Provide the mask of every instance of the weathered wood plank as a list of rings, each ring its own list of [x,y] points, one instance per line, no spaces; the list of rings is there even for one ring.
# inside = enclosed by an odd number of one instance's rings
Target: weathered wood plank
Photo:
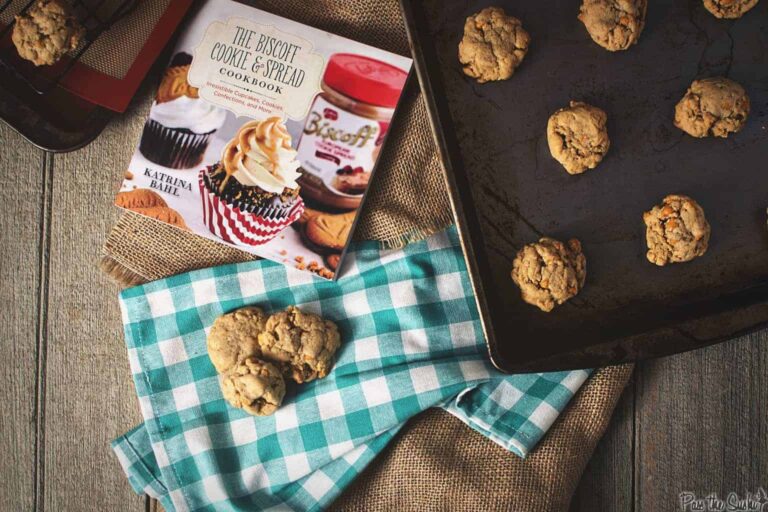
[[[23,138],[0,122],[0,204],[5,205],[0,220],[0,319],[0,387],[3,391],[3,410],[0,416],[0,495],[0,510],[33,510],[35,495],[36,394],[38,311],[40,272],[39,248],[42,232],[41,204],[43,200],[43,152],[23,142]]]
[[[768,390],[768,330],[758,333],[702,350],[648,362],[637,369],[637,411],[635,510],[678,510],[680,492],[689,491],[702,498],[714,492],[723,499],[730,491],[744,496],[745,491],[754,492],[765,486],[768,473]]]
[[[109,442],[138,423],[141,419],[124,346],[117,297],[118,287],[98,269],[101,246],[119,213],[111,204],[135,143],[138,139],[147,105],[142,104],[140,112],[123,116],[115,120],[95,142],[78,152],[56,156],[54,161],[52,195],[53,207],[50,265],[51,276],[48,313],[47,390],[45,404],[45,510],[112,510],[145,512],[145,499],[134,494],[110,449]]]
[[[630,380],[616,407],[612,420],[603,438],[596,448],[593,456],[585,470],[571,503],[570,512],[619,511],[631,510],[633,499],[633,471],[634,401],[635,397],[634,380]]]

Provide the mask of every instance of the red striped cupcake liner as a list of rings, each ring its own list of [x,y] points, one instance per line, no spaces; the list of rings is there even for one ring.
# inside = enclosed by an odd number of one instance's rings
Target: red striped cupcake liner
[[[199,173],[199,186],[201,193],[203,208],[203,221],[212,233],[223,240],[239,246],[253,247],[267,243],[300,217],[304,211],[304,202],[299,196],[286,215],[278,218],[268,218],[255,213],[244,212],[228,203],[206,187],[203,176],[205,169]]]

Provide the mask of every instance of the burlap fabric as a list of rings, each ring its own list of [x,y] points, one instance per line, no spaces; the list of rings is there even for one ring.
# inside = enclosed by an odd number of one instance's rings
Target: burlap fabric
[[[410,422],[389,449],[336,503],[337,510],[491,510],[558,511],[565,510],[582,472],[604,430],[632,369],[630,365],[600,370],[592,377],[534,452],[524,461],[499,447],[442,410],[429,411]],[[431,136],[426,109],[414,83],[410,85],[395,121],[355,235],[356,239],[374,239],[394,248],[447,227],[452,220],[441,168]],[[135,284],[202,267],[248,260],[252,256],[128,212],[122,216],[105,243],[102,269],[123,284]],[[398,53],[408,54],[407,40],[396,0],[325,0],[310,2],[299,0],[266,0],[254,4],[272,12]]]
[[[524,460],[510,454],[444,411],[436,409],[429,410],[408,424],[387,450],[334,504],[333,510],[349,512],[379,510],[416,511],[486,511],[557,512],[568,510],[571,497],[592,452],[607,426],[617,401],[631,374],[633,364],[600,369],[590,378],[536,449]]]

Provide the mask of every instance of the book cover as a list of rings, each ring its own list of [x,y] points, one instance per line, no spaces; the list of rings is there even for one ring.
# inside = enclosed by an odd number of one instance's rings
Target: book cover
[[[328,279],[335,279],[365,194],[373,182],[374,169],[412,65],[410,59],[359,43],[229,0],[207,0],[183,31],[159,86],[141,136],[116,199],[116,205],[190,232]]]

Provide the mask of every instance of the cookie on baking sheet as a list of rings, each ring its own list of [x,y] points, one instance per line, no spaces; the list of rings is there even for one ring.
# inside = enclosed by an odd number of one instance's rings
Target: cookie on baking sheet
[[[263,331],[258,336],[259,347],[263,358],[279,365],[285,375],[300,383],[325,377],[333,366],[334,356],[340,345],[340,336],[337,326],[332,322],[324,319],[317,315],[303,312],[295,306],[290,306],[285,310],[270,316]]]
[[[63,0],[37,0],[26,11],[16,17],[12,34],[12,40],[20,56],[38,66],[55,64],[68,52],[77,48],[85,34],[85,30],[73,13],[69,5]]]
[[[313,217],[305,224],[305,235],[310,242],[324,249],[335,251],[341,251],[345,247],[350,234],[355,217],[357,211],[352,211],[344,214],[321,214]]]
[[[579,174],[589,169],[593,169],[602,161],[610,146],[610,142],[607,131],[607,114],[601,109],[582,102],[571,101],[569,107],[558,110],[549,118],[547,129],[547,140],[551,154],[566,170],[570,174]]]
[[[149,189],[141,188],[130,191],[117,193],[115,204],[119,207],[132,210],[142,208],[166,207],[168,206],[164,199],[157,193]]]
[[[207,337],[207,349],[210,360],[219,373],[225,373],[246,357],[260,355],[258,337],[265,329],[268,316],[258,307],[244,307],[218,317],[214,322]]]
[[[694,137],[700,138],[711,136],[727,138],[730,133],[735,133],[741,130],[745,124],[750,110],[750,101],[744,88],[736,82],[723,77],[714,77],[694,81],[675,108],[674,125]]]
[[[489,81],[504,80],[511,77],[526,55],[530,44],[530,37],[527,31],[523,29],[522,24],[517,18],[507,15],[504,10],[498,7],[488,7],[467,18],[464,27],[464,34],[458,48],[459,60],[463,66],[464,73],[482,83]]]
[[[757,5],[758,0],[703,0],[703,4],[706,9],[717,18],[726,19],[737,19]]]
[[[544,237],[537,242],[526,245],[517,254],[514,260],[511,275],[513,281],[520,288],[522,299],[529,304],[536,306],[544,312],[548,312],[576,295],[584,286],[586,275],[586,260],[579,241],[574,238],[565,244],[552,238]]]
[[[644,27],[647,8],[647,0],[583,0],[578,18],[584,25],[593,41],[609,51],[616,51],[625,50],[636,44]]]
[[[224,398],[234,407],[241,408],[246,412],[253,415],[264,416],[273,414],[281,405],[285,394],[285,382],[279,369],[272,364],[253,357],[246,357],[223,374],[221,380],[221,387]]]
[[[710,237],[711,229],[699,204],[691,198],[683,195],[672,194],[665,197],[660,205],[654,206],[651,210],[644,213],[643,218],[646,225],[646,239],[648,248],[647,259],[656,265],[663,266],[669,263],[677,263],[686,262],[703,255],[707,250]]]
[[[189,230],[182,216],[175,210],[169,207],[155,206],[156,207],[138,208],[131,208],[130,210],[146,216],[185,230]]]

